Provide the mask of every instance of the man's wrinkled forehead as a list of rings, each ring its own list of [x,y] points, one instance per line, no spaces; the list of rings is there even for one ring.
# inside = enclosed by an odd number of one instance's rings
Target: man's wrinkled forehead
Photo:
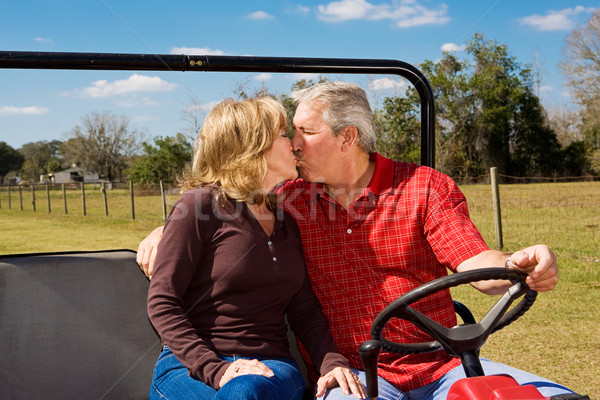
[[[312,100],[313,101],[303,102],[299,103],[294,116],[293,121],[295,127],[301,127],[297,125],[320,123],[323,122],[322,114],[326,106],[322,101]]]

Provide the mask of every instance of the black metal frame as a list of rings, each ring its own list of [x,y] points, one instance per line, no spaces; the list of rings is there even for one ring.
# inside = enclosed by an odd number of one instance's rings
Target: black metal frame
[[[415,67],[405,62],[395,60],[379,59],[300,58],[286,57],[223,56],[209,55],[180,55],[105,53],[42,52],[0,51],[0,69],[59,69],[92,70],[141,70],[164,71],[209,71],[232,72],[250,72],[363,74],[393,74],[401,76],[410,81],[419,94],[421,105],[421,164],[435,168],[435,104],[432,90],[424,75]]]

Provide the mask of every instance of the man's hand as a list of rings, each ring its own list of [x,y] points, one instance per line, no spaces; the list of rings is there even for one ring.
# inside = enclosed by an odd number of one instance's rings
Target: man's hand
[[[529,274],[526,281],[527,285],[533,290],[538,291],[550,291],[555,287],[559,279],[558,268],[555,254],[545,245],[535,245],[516,252],[511,255],[506,263],[507,267],[521,270]]]
[[[238,359],[230,364],[222,377],[219,382],[219,387],[223,387],[229,381],[237,376],[254,374],[255,375],[262,375],[266,377],[270,377],[274,376],[273,371],[263,363],[255,359],[251,360],[242,359]]]
[[[345,395],[349,395],[351,392],[356,398],[365,399],[366,397],[366,391],[364,386],[356,374],[355,374],[349,368],[337,367],[319,378],[317,382],[316,398],[321,397],[325,394],[326,389],[339,385],[342,391]]]
[[[164,226],[160,226],[152,231],[138,246],[136,260],[145,274],[151,279],[153,272],[155,259],[156,257],[158,245],[162,237],[163,230]]]
[[[521,270],[529,275],[526,280],[527,285],[533,290],[540,291],[547,291],[551,290],[556,286],[559,277],[556,257],[547,245],[539,244],[515,252],[511,255],[497,250],[488,250],[462,262],[457,268],[457,272],[461,272],[475,269],[497,267],[507,267]],[[482,292],[492,295],[503,294],[511,285],[510,281],[493,280],[489,281],[473,282],[470,284]]]

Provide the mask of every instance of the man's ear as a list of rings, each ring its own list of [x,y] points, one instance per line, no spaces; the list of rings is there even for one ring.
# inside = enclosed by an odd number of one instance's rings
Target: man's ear
[[[343,128],[340,132],[338,136],[343,137],[342,144],[342,151],[347,151],[351,149],[357,143],[358,135],[358,129],[354,126],[348,126]]]

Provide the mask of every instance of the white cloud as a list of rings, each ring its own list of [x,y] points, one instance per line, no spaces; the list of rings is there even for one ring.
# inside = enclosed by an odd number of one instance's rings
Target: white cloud
[[[194,103],[185,107],[185,112],[194,114],[200,112],[207,112],[211,110],[211,109],[219,103],[219,101],[210,101],[212,102],[204,103]]]
[[[271,79],[272,78],[272,74],[266,73],[261,73],[261,74],[254,76],[253,79],[258,81],[265,82]]]
[[[546,15],[541,15],[535,14],[519,19],[520,24],[524,26],[530,26],[539,31],[546,31],[569,30],[573,29],[576,25],[576,21],[573,18],[579,14],[589,14],[594,12],[597,8],[589,7],[577,6],[574,8],[569,8],[561,10],[551,10],[546,13]]]
[[[458,45],[454,43],[446,43],[441,46],[441,50],[444,52],[448,52],[450,53],[462,51],[466,49],[466,45],[465,44],[461,45]]]
[[[310,8],[305,6],[299,5],[297,5],[295,9],[295,13],[302,14],[307,14],[310,12]]]
[[[143,123],[159,121],[161,119],[153,115],[141,114],[139,115],[135,115],[132,117],[132,121],[136,123]]]
[[[262,20],[271,19],[275,18],[271,15],[263,11],[257,11],[252,13],[248,16],[250,19],[257,20]]]
[[[46,107],[31,106],[25,107],[17,107],[12,105],[10,106],[0,106],[0,116],[15,115],[39,115],[48,113],[49,109]]]
[[[391,90],[405,92],[408,86],[407,82],[403,80],[399,81],[395,80],[391,78],[381,78],[373,80],[369,84],[369,88],[374,91],[378,91]]]
[[[195,47],[173,47],[170,52],[170,54],[175,54],[198,55],[223,55],[225,54],[222,50],[217,50],[206,47],[201,48]]]
[[[131,98],[126,100],[118,101],[116,104],[120,106],[130,108],[142,106],[159,106],[163,104],[149,97],[145,96],[140,98],[136,97]]]
[[[53,39],[44,38],[38,37],[37,36],[34,40],[37,42],[44,43],[44,42],[48,43],[53,42]]]
[[[450,19],[447,15],[447,4],[442,4],[436,9],[430,9],[421,5],[415,0],[407,0],[395,1],[390,4],[381,4],[375,5],[365,0],[341,0],[332,2],[326,5],[318,5],[319,19],[329,22],[339,22],[356,19],[374,21],[387,19],[393,21],[394,25],[400,28],[406,28],[416,26],[431,24],[439,25],[447,23]]]
[[[540,86],[538,90],[541,92],[552,92],[556,89],[554,87],[547,85],[543,85],[545,86]]]
[[[317,81],[321,76],[322,78],[322,74],[314,73],[294,73],[290,75],[286,75],[286,78],[287,77],[295,82],[296,81],[303,80],[310,81],[308,80],[313,80]]]
[[[177,85],[169,83],[156,76],[149,76],[135,74],[124,80],[117,80],[113,82],[109,82],[106,80],[100,80],[93,82],[91,86],[75,91],[75,95],[79,97],[92,98],[102,98],[138,92],[162,92],[171,91],[175,89]]]

